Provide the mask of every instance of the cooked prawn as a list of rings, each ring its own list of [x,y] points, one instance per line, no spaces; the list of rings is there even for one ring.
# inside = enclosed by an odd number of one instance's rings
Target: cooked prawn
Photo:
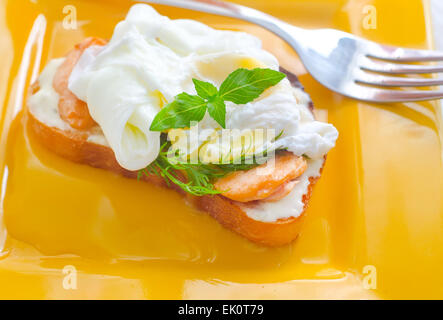
[[[74,67],[80,58],[85,49],[93,45],[97,45],[101,46],[107,43],[105,40],[98,38],[92,37],[86,39],[75,46],[75,48],[68,53],[65,60],[58,69],[54,77],[53,84],[54,89],[59,95],[59,104],[58,106],[60,117],[69,124],[72,128],[79,129],[88,129],[94,126],[95,122],[91,117],[86,103],[76,97],[68,88],[68,79]]]
[[[307,163],[305,159],[288,152],[283,152],[276,155],[274,165],[270,165],[266,163],[247,171],[238,171],[218,180],[214,185],[217,190],[223,191],[222,195],[230,199],[241,202],[246,202],[265,199],[275,194],[275,199],[286,195],[291,191],[295,184],[290,184],[285,187],[282,186],[300,176],[307,169]]]
[[[297,180],[291,180],[279,186],[276,191],[266,198],[265,198],[260,201],[271,202],[275,202],[287,196],[293,189],[298,182]]]

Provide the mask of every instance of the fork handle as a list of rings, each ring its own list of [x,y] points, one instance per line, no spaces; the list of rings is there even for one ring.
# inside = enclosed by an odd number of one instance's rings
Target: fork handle
[[[222,16],[240,19],[259,25],[282,38],[297,52],[299,48],[299,44],[295,39],[301,39],[306,37],[307,30],[294,26],[265,13],[248,7],[216,0],[143,0],[145,2],[178,7]]]

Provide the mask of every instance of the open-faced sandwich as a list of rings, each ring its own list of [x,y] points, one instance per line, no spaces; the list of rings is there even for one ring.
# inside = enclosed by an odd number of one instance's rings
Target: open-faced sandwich
[[[283,72],[274,56],[262,49],[260,40],[246,33],[213,29],[193,20],[171,20],[159,14],[150,6],[139,4],[132,7],[125,20],[117,25],[110,41],[90,37],[78,44],[64,57],[50,61],[32,87],[27,104],[29,126],[40,142],[53,152],[69,160],[107,170],[146,182],[175,189],[185,195],[191,204],[208,213],[224,226],[257,243],[273,246],[289,243],[297,237],[302,219],[314,184],[320,176],[327,153],[334,145],[338,135],[337,131],[332,125],[314,120],[312,103],[295,76]]]

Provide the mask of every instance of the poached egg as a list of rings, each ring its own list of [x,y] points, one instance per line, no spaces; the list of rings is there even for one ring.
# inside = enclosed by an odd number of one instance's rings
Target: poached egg
[[[229,73],[239,68],[252,68],[257,67],[279,69],[278,61],[273,55],[263,49],[259,39],[246,33],[213,29],[197,21],[183,19],[173,20],[161,15],[148,5],[136,4],[130,10],[126,18],[115,27],[113,35],[108,44],[103,47],[92,46],[84,52],[69,78],[69,89],[80,99],[87,103],[91,116],[100,126],[109,145],[114,152],[117,160],[122,167],[129,170],[143,169],[157,158],[160,148],[160,133],[148,130],[153,119],[165,104],[171,102],[177,94],[184,92],[195,94],[192,78],[209,82],[218,87]],[[335,144],[339,132],[331,125],[315,120],[307,107],[307,96],[299,89],[293,88],[287,79],[283,79],[279,84],[267,90],[257,99],[244,105],[236,105],[227,101],[226,125],[227,129],[272,129],[283,134],[277,143],[297,155],[306,155],[312,159],[321,159]],[[219,125],[207,114],[199,124],[200,128],[220,129]]]

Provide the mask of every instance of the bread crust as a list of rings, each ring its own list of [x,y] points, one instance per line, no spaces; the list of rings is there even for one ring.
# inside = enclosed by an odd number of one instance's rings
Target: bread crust
[[[220,195],[208,195],[199,197],[188,194],[174,184],[169,185],[161,178],[154,175],[143,175],[141,180],[163,187],[170,187],[186,196],[195,207],[209,214],[223,226],[256,243],[267,246],[280,246],[290,243],[298,237],[305,217],[305,212],[314,186],[321,174],[322,168],[319,176],[309,178],[310,183],[306,193],[303,197],[304,208],[301,216],[282,219],[273,222],[264,222],[255,220],[248,216],[244,210],[247,205],[229,199]],[[88,141],[89,136],[91,132],[87,130],[62,130],[58,128],[49,126],[37,119],[28,108],[26,113],[28,126],[40,143],[54,153],[70,161],[110,171],[128,178],[137,178],[137,172],[127,170],[119,165],[111,148]],[[38,89],[38,84],[33,84],[30,89],[30,95]]]

